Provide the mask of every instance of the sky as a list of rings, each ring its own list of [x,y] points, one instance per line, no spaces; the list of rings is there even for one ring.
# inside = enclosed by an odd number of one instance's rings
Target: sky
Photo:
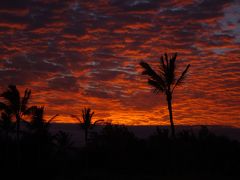
[[[231,126],[240,127],[240,0],[67,0],[1,0],[0,9],[0,91],[6,89],[8,84],[16,84],[22,93],[25,88],[29,88],[33,91],[30,105],[45,106],[47,119],[59,112],[61,116],[57,117],[54,121],[67,123],[76,122],[69,114],[80,116],[82,107],[90,107],[95,111],[94,120],[102,119],[108,122],[130,125],[169,125],[169,120],[166,99],[162,94],[155,95],[147,84],[147,78],[141,75],[141,68],[138,63],[143,60],[157,68],[159,59],[163,53],[173,53],[178,52],[177,63],[177,74],[181,73],[187,64],[191,64],[188,75],[184,84],[176,89],[173,99],[173,117],[176,125],[196,125],[201,124]]]

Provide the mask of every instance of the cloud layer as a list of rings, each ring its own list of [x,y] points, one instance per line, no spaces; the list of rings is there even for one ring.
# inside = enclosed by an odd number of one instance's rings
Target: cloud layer
[[[71,0],[67,1],[55,0],[21,0],[2,0],[0,7],[0,76],[1,90],[9,84],[17,84],[21,90],[28,87],[33,91],[32,104],[45,105],[49,116],[58,113],[64,114],[57,121],[73,122],[68,114],[80,115],[82,107],[88,106],[95,110],[97,119],[103,119],[117,123],[122,123],[134,125],[157,124],[168,124],[168,115],[165,97],[154,95],[146,83],[146,78],[140,75],[141,69],[138,64],[141,59],[157,66],[158,59],[165,52],[169,53],[178,52],[178,67],[181,71],[187,63],[191,64],[190,72],[185,84],[177,89],[173,99],[174,117],[176,124],[211,124],[240,126],[240,32],[240,3],[236,0],[115,0],[97,0],[89,1]]]

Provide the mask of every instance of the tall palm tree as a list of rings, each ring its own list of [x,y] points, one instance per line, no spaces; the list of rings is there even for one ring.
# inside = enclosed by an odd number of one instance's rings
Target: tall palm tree
[[[90,129],[94,128],[97,123],[102,121],[104,120],[98,120],[93,123],[92,122],[92,118],[94,114],[95,113],[90,111],[92,110],[89,108],[86,108],[82,109],[82,120],[76,116],[74,115],[70,115],[75,118],[79,121],[80,125],[80,127],[84,130],[85,134],[85,145],[87,145],[88,137],[88,133]]]
[[[143,61],[140,62],[140,64],[144,70],[141,74],[149,76],[148,80],[148,84],[154,88],[154,93],[158,94],[161,93],[165,94],[167,99],[169,114],[170,123],[171,127],[171,131],[172,137],[175,137],[175,129],[173,120],[172,109],[172,99],[173,93],[176,87],[182,84],[185,78],[187,73],[190,66],[190,64],[187,65],[187,66],[178,79],[176,77],[176,64],[175,64],[177,56],[177,52],[172,56],[169,58],[167,54],[165,52],[164,56],[161,56],[160,61],[159,68],[158,66],[158,71],[154,71],[149,64]]]

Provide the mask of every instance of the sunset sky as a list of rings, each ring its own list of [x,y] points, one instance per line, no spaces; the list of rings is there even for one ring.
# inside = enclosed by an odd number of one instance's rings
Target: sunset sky
[[[178,52],[177,66],[180,73],[187,64],[191,64],[188,76],[184,84],[176,89],[173,99],[173,113],[176,125],[185,124],[189,125],[200,124],[226,125],[240,127],[240,0],[234,0],[1,0],[0,7],[0,90],[5,90],[8,84],[16,84],[22,92],[26,88],[32,89],[32,96],[31,105],[44,105],[46,109],[46,116],[49,117],[57,113],[63,114],[56,119],[57,122],[75,122],[68,114],[80,115],[82,107],[91,107],[95,112],[95,120],[102,119],[116,123],[132,125],[168,125],[169,121],[166,101],[163,95],[155,95],[147,84],[146,78],[140,74],[142,70],[138,63],[142,60],[157,65],[159,58],[164,52],[171,53]]]

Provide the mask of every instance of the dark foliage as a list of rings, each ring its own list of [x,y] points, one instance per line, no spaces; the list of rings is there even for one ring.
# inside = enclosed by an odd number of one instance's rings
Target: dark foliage
[[[236,141],[232,141],[225,137],[217,136],[210,132],[206,127],[202,127],[197,134],[188,130],[184,130],[177,134],[175,139],[169,137],[168,129],[157,129],[156,133],[151,136],[147,139],[139,139],[124,126],[120,126],[108,124],[102,128],[100,132],[92,134],[91,140],[87,146],[79,147],[74,145],[70,134],[61,131],[54,135],[44,136],[39,137],[31,133],[24,134],[21,139],[22,149],[22,164],[21,171],[25,177],[37,176],[43,178],[64,178],[62,179],[87,178],[96,179],[100,178],[111,179],[111,177],[119,177],[127,179],[130,177],[137,177],[140,179],[143,177],[155,179],[160,177],[187,176],[195,177],[199,174],[207,176],[238,176],[240,171],[239,163],[240,161],[240,143]],[[1,168],[8,176],[17,174],[11,174],[15,167],[13,165],[15,161],[16,141],[10,136],[7,144],[3,133],[0,138],[1,147],[0,152]],[[6,148],[8,148],[8,159],[5,158]],[[27,175],[23,173],[27,171]]]
[[[75,146],[71,138],[71,134],[61,131],[53,135],[49,129],[51,122],[57,115],[48,120],[44,119],[44,107],[33,106],[25,110],[30,118],[22,127],[21,136],[15,139],[16,129],[16,122],[14,118],[16,114],[11,108],[2,108],[0,119],[0,166],[1,172],[0,176],[4,179],[20,178],[29,179],[133,179],[160,179],[164,177],[191,177],[195,179],[199,174],[206,177],[239,176],[240,168],[239,164],[240,160],[240,143],[221,136],[217,136],[209,131],[206,126],[202,126],[197,133],[190,130],[184,130],[180,132],[173,139],[169,134],[168,129],[162,129],[158,128],[155,133],[147,139],[139,139],[124,126],[108,124],[100,126],[101,130],[97,132],[92,131],[88,143],[81,147]],[[92,126],[96,124],[90,122],[93,114],[90,109],[83,109],[83,120],[81,126],[87,125]],[[20,158],[21,166],[16,164],[18,154],[21,154]],[[22,148],[17,148],[20,142]]]

